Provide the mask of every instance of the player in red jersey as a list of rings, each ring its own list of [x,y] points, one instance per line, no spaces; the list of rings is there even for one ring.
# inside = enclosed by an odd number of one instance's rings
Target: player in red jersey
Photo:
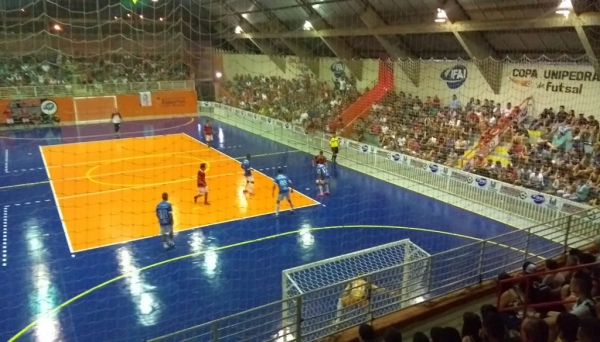
[[[323,153],[325,152],[321,151],[320,150],[319,155],[315,156],[313,162],[313,166],[315,166],[318,164],[326,164],[327,160]]]
[[[197,203],[197,199],[200,197],[204,196],[204,203],[205,205],[209,205],[208,198],[208,187],[206,181],[206,177],[205,173],[206,165],[205,163],[202,163],[199,170],[197,174],[197,181],[198,193],[194,198],[194,202]]]
[[[213,140],[213,130],[209,120],[207,120],[204,126],[204,132],[207,146],[210,148]]]
[[[7,107],[4,112],[4,114],[6,118],[6,124],[9,125],[13,125],[14,123],[13,115],[12,111],[10,107]]]

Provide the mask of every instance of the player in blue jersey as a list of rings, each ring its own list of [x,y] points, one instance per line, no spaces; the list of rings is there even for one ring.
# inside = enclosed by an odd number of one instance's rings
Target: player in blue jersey
[[[162,197],[162,201],[157,205],[156,210],[156,214],[159,221],[161,238],[164,248],[167,249],[174,247],[173,234],[173,218],[172,207],[168,200],[168,194],[163,192]]]
[[[330,177],[330,175],[325,164],[321,163],[317,163],[316,168],[317,178],[316,183],[319,189],[319,192],[318,197],[322,197],[328,195],[329,195],[329,190],[328,181]]]
[[[274,180],[274,183],[272,191],[272,195],[274,195],[275,190],[279,188],[279,191],[276,203],[276,212],[275,216],[279,216],[279,209],[281,200],[285,199],[289,202],[291,209],[290,214],[293,214],[294,210],[294,207],[291,200],[290,195],[293,191],[292,187],[292,181],[285,175],[283,173],[282,169],[278,169],[277,172],[278,173]]]
[[[252,169],[250,163],[251,155],[247,153],[246,159],[242,162],[241,166],[244,171],[244,175],[246,180],[246,185],[244,190],[244,194],[245,193],[253,194],[254,185],[254,181],[252,173]]]

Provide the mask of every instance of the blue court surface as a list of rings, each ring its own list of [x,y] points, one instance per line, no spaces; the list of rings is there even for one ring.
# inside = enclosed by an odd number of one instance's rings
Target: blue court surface
[[[512,231],[510,227],[389,184],[340,166],[332,167],[331,196],[319,200],[323,204],[300,209],[293,215],[255,217],[181,232],[175,236],[177,248],[164,252],[158,237],[71,254],[38,145],[58,144],[115,139],[110,124],[93,125],[0,132],[0,158],[4,166],[0,173],[0,204],[3,209],[3,264],[0,268],[1,284],[0,340],[5,341],[22,331],[19,341],[139,341],[202,323],[281,299],[281,270],[402,239],[408,238],[431,254],[437,253]],[[252,160],[253,167],[273,178],[276,166],[283,166],[298,191],[316,199],[312,156],[216,121],[216,147],[229,156],[238,158],[250,153],[258,156]],[[123,137],[163,135],[183,132],[201,140],[198,123],[205,119],[179,118],[129,123],[124,125]],[[200,251],[206,251],[194,257],[172,259]],[[154,267],[131,273],[137,269],[162,262]],[[210,196],[234,196],[213,191]],[[55,315],[39,315],[54,310]],[[402,227],[421,228],[413,231]],[[125,273],[129,276],[116,278]]]

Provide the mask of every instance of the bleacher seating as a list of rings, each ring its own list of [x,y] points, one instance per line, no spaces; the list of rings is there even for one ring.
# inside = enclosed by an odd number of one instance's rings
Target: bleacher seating
[[[598,140],[600,124],[593,116],[576,115],[574,109],[567,113],[561,105],[556,113],[552,108],[545,109],[538,115],[532,113],[519,124],[515,123],[509,131],[503,135],[498,146],[508,152],[503,156],[473,156],[468,170],[473,173],[595,206],[599,204],[600,172],[600,144]],[[389,91],[382,100],[372,106],[369,116],[365,119],[359,119],[352,125],[349,137],[355,140],[371,144],[377,144],[384,149],[413,155],[420,158],[455,167],[464,167],[470,149],[504,118],[508,117],[514,107],[507,101],[502,103],[472,98],[466,100],[455,98],[444,104],[434,93],[424,99],[402,92]],[[220,101],[251,111],[330,132],[343,129],[347,123],[341,122],[340,113],[362,95],[354,88],[350,87],[344,91],[332,90],[327,84],[305,76],[289,80],[278,77],[257,77],[237,75],[225,84],[225,89],[233,96]]]
[[[68,57],[59,53],[52,54],[41,54],[21,56],[0,55],[0,87],[12,87],[83,84],[111,83],[115,84],[131,82],[143,82],[167,80],[186,80],[191,78],[190,70],[183,59],[171,57],[165,58],[158,55],[152,55],[138,56],[124,53],[95,56]]]

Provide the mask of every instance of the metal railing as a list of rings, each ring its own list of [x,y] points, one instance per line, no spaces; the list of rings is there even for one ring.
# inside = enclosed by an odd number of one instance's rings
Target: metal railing
[[[193,90],[195,86],[193,80],[182,80],[180,81],[133,82],[123,83],[101,83],[85,85],[80,84],[66,85],[30,86],[0,87],[0,99],[12,99],[54,97],[77,97],[128,94],[149,91],[180,90]]]
[[[347,329],[411,306],[496,277],[500,272],[518,270],[525,261],[537,262],[564,253],[569,246],[584,244],[589,241],[588,234],[597,234],[599,231],[586,232],[590,227],[589,222],[596,220],[598,209],[590,209],[576,215],[569,215],[522,230],[515,231],[450,250],[422,259],[396,266],[397,271],[391,268],[363,275],[354,279],[331,285],[290,298],[149,340],[150,342],[167,341],[261,341],[314,341],[322,337],[338,333]],[[339,300],[346,285],[352,281],[362,279],[380,289],[369,294],[357,305],[339,308],[321,303]],[[425,273],[429,275],[417,284],[413,282],[401,282],[398,277],[408,269],[416,273]],[[291,312],[281,308],[295,308]],[[316,312],[314,307],[322,307]]]

